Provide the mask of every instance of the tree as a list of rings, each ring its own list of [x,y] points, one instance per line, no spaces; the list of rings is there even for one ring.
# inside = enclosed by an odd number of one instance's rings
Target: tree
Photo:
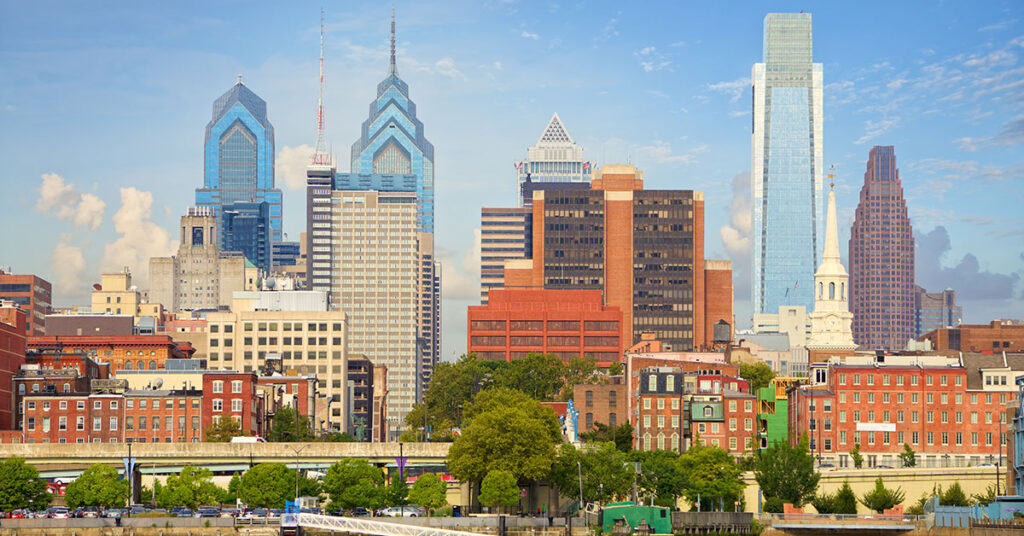
[[[613,442],[620,451],[625,452],[629,452],[632,450],[633,432],[631,425],[627,422],[614,428],[603,423],[595,423],[593,431],[581,433],[578,436],[581,441],[589,443],[596,442]]]
[[[400,478],[398,473],[394,473],[391,477],[389,485],[385,490],[385,504],[388,506],[403,506],[408,504],[408,498],[409,488],[403,474]]]
[[[236,503],[241,480],[239,473],[235,472],[229,482],[226,494],[221,497],[221,502],[224,504],[234,504]]]
[[[505,374],[497,378],[497,385],[521,391],[536,401],[553,401],[555,396],[563,386],[565,373],[563,362],[560,358],[550,354],[530,353],[524,358],[512,361]]]
[[[573,491],[578,490],[581,473],[584,499],[605,501],[616,496],[625,496],[633,484],[634,474],[626,465],[627,457],[611,442],[586,445],[583,449],[576,449],[571,443],[563,443],[552,467],[550,479],[565,496],[574,496]]]
[[[997,495],[997,491],[995,486],[990,484],[986,488],[985,492],[981,494],[973,494],[972,497],[973,500],[979,503],[983,506],[987,506],[989,504],[994,501]]]
[[[792,446],[786,441],[775,441],[765,450],[756,454],[754,458],[754,475],[765,497],[777,497],[800,508],[814,497],[821,475],[814,470],[814,456],[809,452],[807,435],[803,435],[796,446]]]
[[[594,384],[607,380],[603,376],[598,374],[596,360],[591,356],[581,358],[577,356],[572,358],[563,365],[563,379],[558,398],[561,401],[566,401],[570,399],[574,396],[574,388],[578,385]]]
[[[638,480],[638,488],[648,495],[654,495],[654,504],[667,507],[675,507],[678,498],[682,493],[686,483],[686,476],[679,467],[678,454],[669,450],[654,450],[652,451],[633,451],[628,454],[628,459],[632,462],[640,463],[640,474]],[[633,469],[629,468],[632,475]]]
[[[408,498],[412,503],[428,509],[431,512],[435,509],[443,507],[447,505],[447,485],[437,474],[431,473],[425,473],[416,480],[409,492]]]
[[[517,479],[538,480],[547,477],[556,454],[555,446],[561,442],[561,426],[551,409],[544,407],[521,392],[505,388],[491,388],[480,393],[465,412],[467,424],[449,450],[447,462],[452,474],[462,481],[479,482],[492,470],[509,470]]]
[[[815,496],[810,502],[817,512],[819,514],[835,514],[835,494],[822,493]]]
[[[847,481],[844,481],[843,486],[835,493],[831,494],[823,493],[814,497],[811,502],[819,514],[856,514],[857,508],[857,499],[852,489]]]
[[[959,482],[955,482],[951,486],[940,494],[940,504],[944,506],[970,506],[971,504]]]
[[[902,461],[904,467],[914,467],[916,464],[916,459],[914,450],[908,445],[910,444],[905,443],[903,452],[898,455]]]
[[[308,442],[314,439],[308,416],[299,414],[297,410],[291,407],[285,407],[278,410],[270,421],[270,428],[266,439],[271,442]]]
[[[517,483],[516,477],[510,471],[502,470],[494,470],[487,473],[482,482],[479,497],[480,502],[486,506],[491,507],[510,507],[516,504],[520,498],[520,490]]]
[[[860,452],[860,447],[859,443],[855,443],[854,448],[850,452],[850,456],[856,469],[860,469],[862,466],[864,461],[863,456]]]
[[[129,493],[129,481],[119,479],[118,470],[103,464],[94,464],[88,468],[76,479],[67,486],[65,500],[70,509],[82,506],[113,507],[125,506]]]
[[[340,443],[355,442],[357,439],[347,432],[331,431],[320,436],[319,441],[324,442],[338,442]]]
[[[865,507],[878,513],[882,513],[883,511],[903,502],[905,495],[901,488],[897,487],[895,490],[884,487],[883,479],[880,477],[875,480],[875,486],[872,491],[866,493],[861,497],[860,501]]]
[[[461,427],[464,408],[468,406],[479,392],[494,385],[496,377],[502,376],[510,365],[505,362],[485,362],[474,354],[463,354],[456,363],[440,362],[432,368],[430,381],[424,396],[424,403],[415,405],[406,418],[406,424],[414,430],[424,425],[424,420],[432,430],[440,431],[445,421]]]
[[[622,363],[618,361],[613,361],[609,367],[608,372],[608,376],[618,376],[623,374],[624,367]]]
[[[205,432],[204,440],[208,442],[230,442],[232,437],[242,436],[239,422],[235,419],[231,417],[223,418],[212,424]]]
[[[768,387],[775,374],[769,366],[761,361],[750,363],[740,363],[739,368],[740,377],[747,380],[750,384],[750,392],[756,395],[759,388]]]
[[[283,508],[286,501],[294,498],[295,492],[295,472],[280,463],[263,463],[255,466],[244,473],[240,479],[238,495],[239,499],[249,507]]]
[[[183,468],[179,474],[168,476],[165,483],[159,487],[157,498],[158,504],[163,507],[185,506],[192,508],[202,505],[218,504],[225,492],[212,482],[213,472],[208,469],[188,465]]]
[[[683,488],[683,495],[701,511],[712,511],[720,505],[731,505],[742,499],[742,491],[745,485],[741,478],[742,470],[733,457],[726,451],[718,447],[697,444],[678,457],[678,462],[682,473],[689,476]],[[697,505],[698,497],[700,501],[699,509]]]
[[[930,495],[927,493],[922,493],[918,500],[911,506],[905,509],[905,513],[908,515],[924,515],[924,505],[935,495]]]
[[[13,457],[0,462],[0,511],[9,512],[15,509],[29,508],[33,510],[41,510],[48,506],[51,500],[51,495],[46,491],[46,481],[40,478],[36,468],[25,463],[25,458]]]
[[[380,508],[384,503],[384,477],[382,471],[365,460],[357,459],[342,459],[329,467],[323,480],[322,489],[330,496],[330,509],[351,509],[357,507],[364,507],[370,509]]]

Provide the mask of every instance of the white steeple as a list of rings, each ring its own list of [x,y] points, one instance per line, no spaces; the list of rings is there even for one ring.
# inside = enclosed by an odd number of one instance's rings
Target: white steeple
[[[815,300],[814,311],[809,315],[811,322],[811,334],[807,346],[808,350],[842,350],[849,351],[857,348],[852,335],[852,314],[849,310],[848,296],[849,282],[848,274],[840,259],[838,244],[838,231],[834,184],[831,184],[828,198],[825,240],[822,260],[815,273],[814,296]],[[829,179],[834,178],[830,172]]]

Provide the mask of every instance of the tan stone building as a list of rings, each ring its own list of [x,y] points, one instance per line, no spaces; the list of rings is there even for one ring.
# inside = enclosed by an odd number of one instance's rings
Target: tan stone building
[[[140,321],[144,318],[152,319],[148,322],[153,327],[164,313],[164,307],[159,302],[149,302],[144,300],[139,290],[132,282],[132,276],[130,271],[126,266],[121,272],[101,274],[101,281],[99,285],[94,287],[91,297],[92,314],[131,315],[135,326],[140,326]]]
[[[207,313],[207,352],[208,368],[249,372],[263,370],[270,363],[277,370],[292,370],[301,375],[317,375],[319,394],[328,398],[336,397],[330,408],[329,422],[333,429],[344,430],[348,427],[347,367],[349,318],[345,311],[329,310],[301,310],[297,307],[287,307],[287,300],[278,302],[276,308],[267,307],[267,303],[252,295],[275,294],[279,292],[246,293],[233,300],[231,310]],[[319,291],[292,291],[296,293],[323,294]],[[299,304],[305,300],[294,300]]]
[[[177,255],[169,257],[155,257],[150,259],[150,302],[162,304],[168,311],[175,312],[188,310],[215,309],[220,305],[230,305],[234,291],[256,290],[258,269],[238,252],[222,252],[218,249],[216,216],[206,208],[189,208],[188,213],[180,219],[180,243]]]

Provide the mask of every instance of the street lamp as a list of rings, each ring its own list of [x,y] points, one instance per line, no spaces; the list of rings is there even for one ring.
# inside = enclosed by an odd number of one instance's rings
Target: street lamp
[[[310,445],[303,445],[300,447],[296,448],[289,445],[289,448],[295,452],[295,507],[298,508],[299,498],[299,453],[303,450]]]

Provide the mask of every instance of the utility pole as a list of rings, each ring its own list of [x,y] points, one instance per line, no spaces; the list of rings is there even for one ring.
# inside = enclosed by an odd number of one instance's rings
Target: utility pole
[[[582,473],[581,462],[577,461],[579,480],[580,505],[580,508],[583,508],[584,501],[583,496]]]

